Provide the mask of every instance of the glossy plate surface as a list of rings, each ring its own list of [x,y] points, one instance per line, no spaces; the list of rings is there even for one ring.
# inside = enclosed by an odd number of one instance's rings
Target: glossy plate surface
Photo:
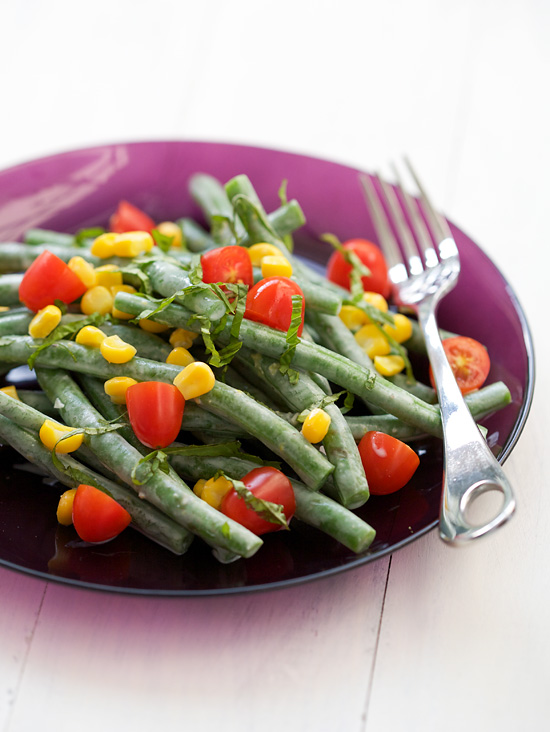
[[[378,531],[369,552],[359,556],[314,529],[295,521],[292,531],[268,535],[256,557],[226,565],[219,564],[198,540],[184,557],[176,557],[129,529],[111,543],[95,547],[80,545],[73,530],[58,525],[54,515],[61,487],[49,484],[24,466],[24,461],[9,448],[1,448],[0,507],[0,564],[44,578],[88,588],[156,595],[203,595],[276,588],[328,575],[372,561],[410,542],[438,525],[442,465],[440,445],[433,440],[417,446],[422,456],[420,469],[406,488],[390,497],[373,497],[358,513]],[[375,238],[358,182],[358,171],[335,163],[289,153],[230,144],[187,142],[153,142],[110,145],[73,151],[26,163],[0,173],[0,241],[17,241],[30,227],[42,227],[71,233],[88,226],[104,224],[122,197],[142,208],[157,221],[172,220],[184,215],[201,217],[186,188],[192,173],[207,172],[223,181],[245,172],[251,179],[268,211],[279,206],[278,191],[283,179],[288,181],[288,197],[299,200],[308,222],[295,238],[298,251],[306,258],[322,265],[330,255],[330,246],[319,241],[319,235],[329,231],[343,240],[353,237]],[[493,363],[488,381],[504,380],[512,394],[512,405],[483,421],[488,430],[488,440],[501,462],[510,454],[527,418],[534,386],[534,364],[531,340],[525,317],[508,283],[480,248],[458,228],[452,227],[461,256],[462,268],[459,284],[440,307],[440,324],[444,328],[476,338],[487,345]]]

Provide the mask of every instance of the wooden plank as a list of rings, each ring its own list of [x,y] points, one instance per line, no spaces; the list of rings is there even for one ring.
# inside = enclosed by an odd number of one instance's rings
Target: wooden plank
[[[12,722],[12,730],[38,729],[43,718],[54,719],[57,732],[106,728],[162,729],[184,724],[186,729],[275,731],[285,727],[305,732],[323,729],[359,731],[370,677],[389,559],[335,577],[285,590],[251,595],[189,599],[154,599],[95,593],[51,585],[43,605]]]
[[[0,729],[4,729],[8,722],[17,700],[19,686],[25,667],[32,642],[37,620],[47,585],[43,581],[0,567],[0,584],[2,601],[0,603],[0,648]]]
[[[527,311],[536,342],[539,367],[535,402],[525,431],[505,468],[518,493],[518,513],[501,532],[461,551],[444,547],[434,533],[393,557],[366,729],[457,730],[469,727],[501,731],[539,728],[550,711],[546,687],[550,672],[550,630],[546,613],[550,600],[548,525],[550,498],[543,478],[550,470],[546,435],[550,412],[550,383],[544,366],[550,357],[545,316],[541,313],[541,291],[546,289],[548,257],[540,243],[547,229],[548,171],[550,167],[550,148],[547,135],[550,107],[546,95],[541,94],[550,61],[543,16],[549,19],[548,9],[535,14],[534,5],[517,6],[483,3],[477,17],[474,59],[462,129],[457,137],[456,174],[451,218],[471,233],[506,274]]]

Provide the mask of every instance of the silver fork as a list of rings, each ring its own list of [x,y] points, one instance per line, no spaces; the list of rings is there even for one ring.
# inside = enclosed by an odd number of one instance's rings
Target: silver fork
[[[410,163],[404,160],[419,190],[419,200],[415,200],[404,188],[394,167],[397,183],[395,188],[376,176],[379,191],[369,176],[362,176],[361,180],[370,213],[389,267],[389,273],[398,303],[412,308],[416,313],[424,337],[437,391],[442,418],[444,455],[444,475],[439,530],[442,539],[453,544],[461,544],[486,534],[505,523],[515,511],[515,500],[510,483],[474,421],[464,401],[443,349],[437,326],[436,309],[441,299],[454,288],[460,274],[460,263],[458,250],[446,221],[436,212]],[[480,525],[471,524],[466,515],[471,500],[488,491],[499,491],[502,495],[502,502],[497,514]],[[389,218],[398,237],[394,236]]]

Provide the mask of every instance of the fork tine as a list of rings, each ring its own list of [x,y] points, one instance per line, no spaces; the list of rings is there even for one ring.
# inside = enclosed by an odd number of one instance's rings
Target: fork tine
[[[404,281],[407,277],[407,273],[398,244],[394,236],[387,218],[371,178],[367,175],[360,175],[359,178],[365,197],[368,209],[376,230],[380,245],[383,251],[389,270],[391,270],[393,281]]]
[[[420,247],[423,253],[425,263],[427,267],[432,267],[437,265],[439,260],[433,244],[432,239],[416,203],[411,195],[405,187],[399,172],[396,166],[392,163],[392,168],[406,209]]]
[[[404,161],[420,193],[423,207],[433,232],[438,243],[447,238],[452,239],[452,235],[445,219],[436,210],[432,204],[430,199],[409,159],[405,155]]]
[[[394,188],[377,174],[376,178],[382,190],[387,204],[390,210],[394,224],[397,230],[407,261],[408,270],[411,275],[415,275],[422,271],[423,267],[422,263],[416,243],[406,220],[403,209],[398,199]]]

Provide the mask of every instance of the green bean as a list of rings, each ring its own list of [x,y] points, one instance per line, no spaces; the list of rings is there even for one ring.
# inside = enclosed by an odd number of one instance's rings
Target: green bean
[[[210,175],[199,173],[191,177],[189,183],[189,190],[192,197],[201,209],[211,228],[211,235],[215,242],[222,245],[235,243],[233,230],[230,223],[234,217],[232,207],[223,187],[219,181]]]
[[[27,230],[24,237],[25,244],[32,245],[45,245],[43,246],[52,245],[67,247],[74,247],[75,237],[72,235],[46,229],[35,228]]]
[[[0,319],[0,337],[14,335],[24,335],[28,334],[28,329],[34,315],[34,314],[26,309],[15,313],[5,313]]]
[[[439,437],[442,435],[440,414],[436,407],[425,402],[385,380],[374,371],[362,367],[343,356],[316,344],[302,340],[296,348],[293,358],[293,367],[319,373],[328,379],[387,412],[396,416],[420,430]],[[245,319],[241,325],[239,337],[245,345],[265,355],[278,359],[286,349],[286,341],[285,334],[258,323],[253,323]],[[162,321],[175,326],[181,325],[195,331],[199,331],[199,325],[189,320],[189,312],[173,304],[166,307],[162,313]],[[143,310],[144,304],[143,299],[121,291],[115,298],[115,306],[137,315]],[[228,316],[226,325],[216,337],[221,344],[229,341],[232,318]],[[0,358],[6,361],[7,350],[0,349]]]
[[[403,441],[409,441],[425,437],[425,434],[389,414],[382,415],[346,416],[346,420],[356,441],[359,441],[367,431],[382,431]],[[508,405],[511,401],[511,395],[507,386],[502,382],[495,382],[465,396],[465,401],[471,413],[475,420],[483,419],[487,415]]]
[[[286,236],[292,233],[305,224],[305,216],[300,206],[296,200],[292,200],[272,212],[267,214],[267,218],[272,228],[281,239]],[[238,240],[241,246],[249,247],[253,243],[247,234]]]
[[[52,245],[39,245],[31,246],[27,244],[17,243],[3,243],[0,247],[0,273],[19,272],[27,270],[37,257],[44,251],[49,251],[67,263],[74,256],[81,256],[96,266],[104,263],[104,261],[91,255],[87,249],[75,247]]]
[[[200,536],[206,543],[243,556],[252,556],[262,544],[261,540],[239,524],[232,521],[197,497],[175,473],[151,472],[147,480],[137,487],[133,480],[133,472],[142,455],[115,431],[102,434],[86,435],[84,440],[106,467],[116,473],[118,477],[137,491],[139,495],[147,500],[194,534]],[[54,403],[56,399],[62,400],[61,413],[67,423],[87,427],[102,427],[105,423],[99,412],[92,406],[70,376],[61,370],[36,368],[38,381],[48,396]]]
[[[7,306],[20,305],[19,293],[19,289],[23,276],[22,274],[5,274],[0,277],[0,306]]]
[[[322,493],[311,491],[298,481],[291,479],[296,501],[296,518],[320,530],[357,553],[365,552],[375,537],[374,529],[353,513]],[[172,462],[176,470],[185,476],[195,480],[211,477],[220,470],[232,478],[241,479],[249,472],[258,467],[257,463],[237,457],[224,458],[220,457],[210,457],[202,458],[173,456]]]
[[[333,469],[329,461],[289,425],[270,410],[243,393],[217,381],[211,392],[202,396],[198,401],[201,406],[248,431],[287,462],[306,483],[314,488],[319,488]],[[48,368],[62,368],[107,378],[124,375],[140,380],[162,380],[171,382],[180,371],[180,367],[135,357],[127,363],[119,365],[106,362],[99,351],[70,341],[57,341],[41,352],[36,359],[36,365]],[[0,356],[2,360],[24,363],[36,347],[32,338],[13,336],[4,345],[0,339]]]
[[[285,405],[274,395],[269,396],[265,391],[256,387],[240,375],[241,374],[229,365],[221,378],[226,383],[232,387],[240,390],[247,394],[257,401],[275,411],[282,408]]]
[[[295,429],[269,409],[244,394],[218,381],[212,390],[197,400],[202,407],[229,420],[251,434],[284,460],[309,487],[315,490],[320,488],[334,468],[328,460],[317,450]]]
[[[153,289],[164,297],[169,297],[191,285],[188,274],[181,268],[168,262],[160,260],[150,264],[145,267],[146,272],[150,279]],[[204,315],[213,320],[220,319],[225,313],[225,304],[212,292],[194,291],[192,287],[190,292],[176,298],[179,303],[200,315]]]
[[[328,458],[334,466],[332,477],[338,492],[338,501],[348,508],[356,508],[364,504],[369,496],[369,492],[366,477],[355,441],[341,411],[335,404],[331,403],[322,408],[330,416],[331,422],[323,444]],[[301,374],[297,383],[291,384],[286,376],[280,373],[279,364],[270,359],[245,348],[240,351],[234,359],[249,381],[255,382],[265,388],[269,387],[279,394],[289,408],[299,412],[310,409],[320,404],[326,394],[305,374]]]
[[[183,247],[194,253],[199,253],[216,247],[217,245],[213,238],[198,224],[192,219],[185,217],[175,221],[182,231]]]
[[[42,391],[17,388],[17,394],[20,400],[25,404],[35,409],[50,418],[59,420],[59,412],[54,407],[46,395]]]
[[[7,442],[30,462],[44,469],[61,483],[69,488],[76,488],[81,484],[93,485],[111,496],[130,513],[133,526],[152,540],[177,554],[184,554],[194,536],[152,506],[141,500],[131,492],[113,481],[87,467],[68,455],[59,455],[58,459],[64,468],[60,470],[53,462],[51,452],[45,448],[37,437],[5,417],[0,415],[0,438]]]

